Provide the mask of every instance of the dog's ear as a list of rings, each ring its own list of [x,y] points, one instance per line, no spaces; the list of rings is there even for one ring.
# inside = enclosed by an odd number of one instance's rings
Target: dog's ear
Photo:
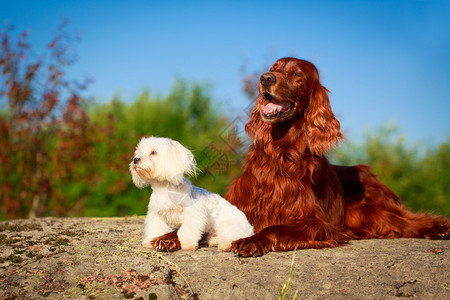
[[[309,106],[305,112],[306,122],[306,138],[308,147],[312,153],[320,155],[330,149],[342,139],[343,137],[340,130],[340,124],[332,112],[328,96],[328,90],[317,81],[313,85],[310,96]]]
[[[197,172],[197,168],[195,158],[192,152],[178,142],[175,142],[178,144],[177,149],[177,154],[180,158],[181,160],[180,164],[181,163],[184,174],[188,175],[189,176],[195,176]]]
[[[166,166],[165,169],[168,174],[166,174],[171,182],[175,184],[179,184],[183,182],[184,175],[195,175],[197,169],[195,160],[194,156],[191,151],[184,147],[183,145],[176,141],[170,140],[169,142],[170,144],[169,151],[167,151],[165,161]]]

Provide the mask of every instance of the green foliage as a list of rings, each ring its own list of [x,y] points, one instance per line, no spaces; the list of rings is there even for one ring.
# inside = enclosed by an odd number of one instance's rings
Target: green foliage
[[[48,45],[47,54],[32,62],[27,57],[31,47],[27,42],[27,33],[20,34],[16,46],[11,42],[11,30],[0,30],[0,75],[0,194],[1,204],[0,219],[40,216],[120,216],[146,213],[146,206],[151,192],[150,188],[140,190],[132,184],[128,166],[133,156],[134,149],[140,139],[145,136],[168,137],[177,140],[194,152],[200,171],[196,178],[191,178],[194,184],[223,195],[229,185],[241,172],[242,158],[239,154],[243,146],[243,139],[237,132],[237,127],[212,99],[206,86],[179,80],[175,82],[169,94],[164,97],[150,95],[150,91],[145,91],[132,101],[124,101],[118,97],[106,103],[88,103],[79,96],[84,87],[66,79],[65,70],[74,61],[68,53],[70,42],[62,32]],[[409,146],[394,128],[387,127],[374,134],[368,134],[364,142],[360,144],[348,142],[331,154],[332,161],[346,165],[364,163],[372,166],[375,173],[414,210],[427,210],[450,215],[450,140],[443,142],[437,147]],[[250,94],[256,90],[250,90],[251,80],[246,78],[246,91]]]
[[[77,182],[79,177],[88,178],[85,174],[90,174],[85,165],[78,165],[73,163],[75,159],[83,159],[92,142],[85,134],[88,123],[84,110],[84,100],[79,96],[84,87],[65,79],[65,70],[73,60],[70,50],[71,37],[63,31],[63,26],[56,37],[49,44],[44,54],[35,59],[30,55],[30,46],[27,41],[28,31],[19,35],[15,44],[11,27],[0,31],[0,42],[1,46],[0,59],[0,111],[0,194],[2,201],[2,214],[9,218],[32,217],[50,213],[57,215],[65,214],[72,203],[67,202],[61,182],[73,181]]]
[[[178,141],[193,151],[200,169],[198,176],[192,179],[194,183],[215,192],[224,194],[232,176],[237,176],[240,171],[240,157],[234,152],[228,150],[228,146],[218,136],[226,127],[230,121],[221,111],[220,107],[212,101],[205,88],[197,84],[190,85],[180,80],[175,82],[171,91],[167,97],[152,97],[148,91],[141,93],[134,102],[127,103],[117,98],[108,103],[98,104],[89,111],[89,115],[92,122],[93,128],[107,128],[106,132],[100,133],[99,142],[95,145],[96,169],[97,177],[101,178],[96,185],[91,186],[91,194],[87,196],[83,211],[83,215],[94,216],[102,216],[140,214],[145,214],[151,192],[150,188],[140,190],[132,184],[128,165],[131,161],[135,147],[142,137],[153,136],[168,137]],[[217,165],[218,161],[209,159],[204,154],[211,151],[219,155],[226,156],[228,163],[217,169],[212,170],[211,165]],[[218,146],[212,150],[211,144]]]
[[[151,135],[169,137],[179,141],[192,150],[197,159],[201,171],[193,182],[218,193],[224,193],[231,178],[236,177],[240,170],[240,158],[234,149],[241,144],[226,143],[217,135],[226,129],[230,121],[212,100],[206,87],[177,80],[167,97],[151,97],[149,92],[145,91],[131,103],[119,99],[103,104],[88,103],[79,96],[84,87],[66,79],[65,70],[73,61],[70,54],[71,40],[63,31],[50,43],[45,53],[34,62],[27,59],[30,48],[26,32],[20,35],[16,44],[12,43],[13,38],[10,28],[0,32],[1,47],[0,62],[0,196],[2,200],[0,218],[18,218],[46,216],[119,216],[133,214],[145,214],[151,189],[139,190],[132,185],[128,165],[132,158],[135,146],[141,137]]]
[[[405,143],[405,138],[399,135],[397,126],[388,125],[380,128],[374,133],[367,133],[364,142],[359,144],[347,142],[341,147],[335,150],[330,156],[333,163],[345,165],[364,164],[371,166],[374,173],[403,200],[406,206],[415,211],[428,211],[445,215],[450,215],[450,140],[445,141],[436,147],[417,145],[409,145]]]

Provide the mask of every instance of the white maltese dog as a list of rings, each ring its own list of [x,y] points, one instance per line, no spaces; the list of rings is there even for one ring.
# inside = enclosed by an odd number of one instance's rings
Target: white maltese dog
[[[209,246],[215,246],[224,251],[229,251],[232,241],[253,235],[253,228],[249,223],[244,213],[239,210],[222,197],[192,185],[184,175],[195,175],[196,165],[193,154],[178,142],[168,138],[150,137],[141,139],[136,149],[134,158],[130,165],[133,182],[139,189],[150,185],[153,191],[151,195],[145,222],[143,246],[152,248],[151,241],[155,238],[178,229],[177,233],[182,249],[187,250],[196,250],[204,234]]]

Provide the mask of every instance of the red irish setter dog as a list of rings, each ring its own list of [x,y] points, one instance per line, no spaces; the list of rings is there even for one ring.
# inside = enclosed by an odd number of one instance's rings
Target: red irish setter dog
[[[310,62],[293,58],[282,58],[276,62],[269,71],[261,76],[259,86],[259,96],[245,129],[248,136],[253,142],[248,151],[243,174],[232,183],[225,198],[245,213],[255,230],[255,235],[233,242],[232,251],[242,256],[259,256],[271,251],[287,251],[296,249],[333,247],[344,243],[351,239],[384,238],[425,238],[436,239],[448,236],[449,224],[445,218],[426,214],[415,214],[407,210],[398,197],[371,172],[369,167],[361,165],[349,167],[330,165],[324,153],[338,143],[342,136],[339,123],[331,109],[326,88],[321,85],[317,68]],[[175,251],[180,248],[175,232],[154,239],[153,246]]]

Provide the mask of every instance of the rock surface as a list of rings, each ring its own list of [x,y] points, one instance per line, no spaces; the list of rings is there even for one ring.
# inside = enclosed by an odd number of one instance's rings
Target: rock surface
[[[121,299],[125,298],[144,299],[278,299],[282,286],[287,283],[293,256],[295,260],[289,289],[285,299],[292,299],[297,289],[297,299],[390,299],[405,298],[432,299],[450,299],[450,240],[437,241],[410,239],[353,241],[349,244],[338,248],[318,250],[311,249],[284,253],[273,253],[257,258],[240,258],[231,253],[220,252],[215,248],[201,248],[194,252],[179,251],[172,253],[161,253],[141,247],[143,218],[44,218],[38,219],[0,222],[0,299]]]

